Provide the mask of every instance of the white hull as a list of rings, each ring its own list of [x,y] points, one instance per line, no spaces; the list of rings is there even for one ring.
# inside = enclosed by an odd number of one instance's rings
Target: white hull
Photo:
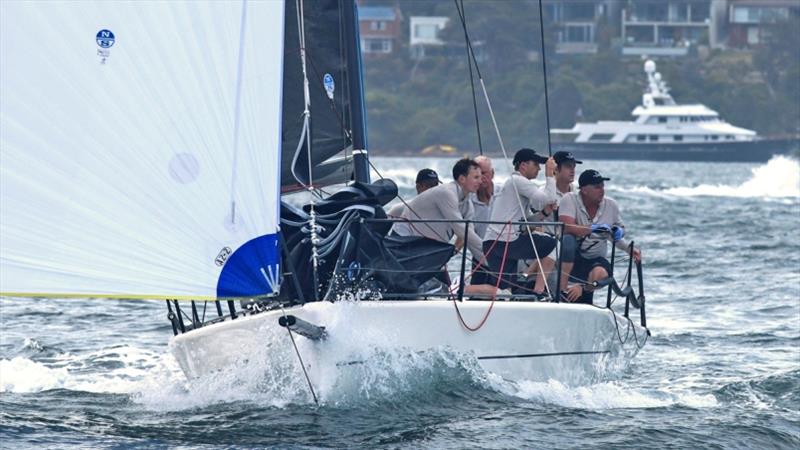
[[[295,340],[313,382],[317,383],[330,376],[330,367],[343,368],[361,364],[380,351],[415,353],[434,350],[452,351],[476,359],[483,369],[506,379],[544,381],[551,378],[570,383],[590,382],[608,375],[608,371],[623,368],[645,342],[647,331],[632,320],[613,314],[608,310],[585,305],[526,302],[496,302],[486,323],[476,332],[467,331],[460,323],[452,301],[363,301],[359,302],[318,302],[285,309],[286,313],[327,328],[328,338],[323,341],[312,341],[295,334]],[[211,325],[173,337],[170,348],[189,379],[198,378],[258,360],[272,371],[279,365],[291,363],[295,372],[298,366],[287,330],[277,324],[282,311],[274,310]],[[466,323],[474,327],[481,321],[490,305],[488,301],[468,301],[457,304]]]

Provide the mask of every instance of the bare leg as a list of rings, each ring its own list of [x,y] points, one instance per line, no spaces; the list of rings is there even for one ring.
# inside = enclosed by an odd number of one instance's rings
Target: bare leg
[[[567,288],[569,277],[571,273],[574,263],[572,262],[564,262],[561,267],[561,271],[560,290],[566,290]]]
[[[552,271],[555,262],[552,258],[548,257],[541,260],[542,270],[537,273],[534,289],[535,292],[540,293],[545,292],[545,274],[546,274]],[[539,264],[534,263],[535,266]]]
[[[598,267],[593,268],[589,274],[588,279],[588,285],[584,287],[587,292],[590,292],[594,290],[594,287],[590,285],[592,282],[604,279],[608,277],[607,271],[602,267],[598,266]]]
[[[491,296],[496,294],[497,290],[495,286],[488,284],[479,284],[477,285],[467,285],[464,290],[464,294],[473,295],[484,295]]]

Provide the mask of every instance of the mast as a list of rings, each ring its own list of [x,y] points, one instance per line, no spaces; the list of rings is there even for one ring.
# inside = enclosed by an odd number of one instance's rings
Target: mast
[[[348,73],[350,74],[348,79],[350,98],[352,136],[354,173],[355,181],[366,183],[370,183],[370,177],[367,147],[366,120],[363,85],[363,68],[361,59],[359,26],[357,8],[354,0],[343,0],[343,26],[346,42],[350,43],[346,47]]]

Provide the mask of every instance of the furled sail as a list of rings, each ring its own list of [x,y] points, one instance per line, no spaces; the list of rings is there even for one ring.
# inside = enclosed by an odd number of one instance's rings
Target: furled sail
[[[354,102],[360,102],[360,87],[355,93],[351,87],[353,82],[361,83],[359,61],[356,10],[352,0],[316,0],[312,2],[306,1],[303,11],[307,72],[309,82],[311,129],[311,161],[313,182],[316,186],[350,181],[353,176],[352,148],[353,144],[351,132],[354,120],[364,120],[360,117],[354,117]],[[285,28],[285,45],[283,101],[282,170],[282,189],[286,192],[296,190],[309,183],[309,159],[303,130],[304,120],[303,114],[305,106],[298,23],[297,1],[287,1],[286,5]]]
[[[284,9],[284,2],[193,1],[189,2],[0,2],[0,291],[4,295],[139,297],[208,299],[264,295],[278,288],[278,222]]]

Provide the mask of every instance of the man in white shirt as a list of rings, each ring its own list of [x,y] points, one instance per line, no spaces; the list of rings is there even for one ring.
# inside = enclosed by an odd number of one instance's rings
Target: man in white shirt
[[[545,272],[549,272],[554,264],[553,255],[556,243],[552,237],[530,232],[529,227],[525,227],[525,233],[520,233],[519,226],[508,224],[526,220],[530,209],[542,210],[545,205],[554,203],[557,199],[554,176],[555,160],[538,155],[533,149],[523,148],[515,154],[513,162],[515,170],[499,194],[495,197],[491,214],[491,221],[500,223],[488,225],[484,239],[483,248],[490,266],[497,271],[503,266],[500,287],[505,288],[510,280],[509,272],[516,273],[517,261],[521,259],[540,259],[542,268],[538,272],[533,290],[534,295],[545,296]],[[531,181],[538,175],[541,163],[546,163],[544,188],[540,189]]]
[[[572,152],[558,151],[553,154],[553,158],[556,163],[555,175],[556,187],[556,193],[559,200],[569,193],[574,191],[573,183],[575,179],[576,168],[577,164],[582,164],[582,161],[576,159]],[[559,290],[564,291],[567,287],[569,276],[572,270],[577,248],[577,241],[574,235],[570,234],[565,234],[561,239],[561,251],[560,255],[561,265],[561,279],[559,283]],[[555,209],[550,209],[546,208],[541,213],[541,218],[537,217],[537,220],[559,222],[559,214],[557,204]],[[558,239],[561,228],[550,227],[554,229],[546,231],[552,234]],[[554,274],[549,280],[556,283],[556,278]]]
[[[608,278],[610,271],[610,264],[606,257],[608,240],[612,240],[619,249],[627,251],[628,244],[623,240],[625,229],[616,201],[604,196],[604,182],[611,179],[601,175],[598,171],[590,169],[583,172],[579,178],[579,190],[565,195],[559,203],[559,219],[565,223],[565,233],[575,236],[579,244],[571,274],[573,278],[587,282],[570,287],[566,293],[567,301],[592,304],[592,294],[591,282]],[[633,256],[636,261],[641,261],[641,253],[639,249],[634,249]]]

